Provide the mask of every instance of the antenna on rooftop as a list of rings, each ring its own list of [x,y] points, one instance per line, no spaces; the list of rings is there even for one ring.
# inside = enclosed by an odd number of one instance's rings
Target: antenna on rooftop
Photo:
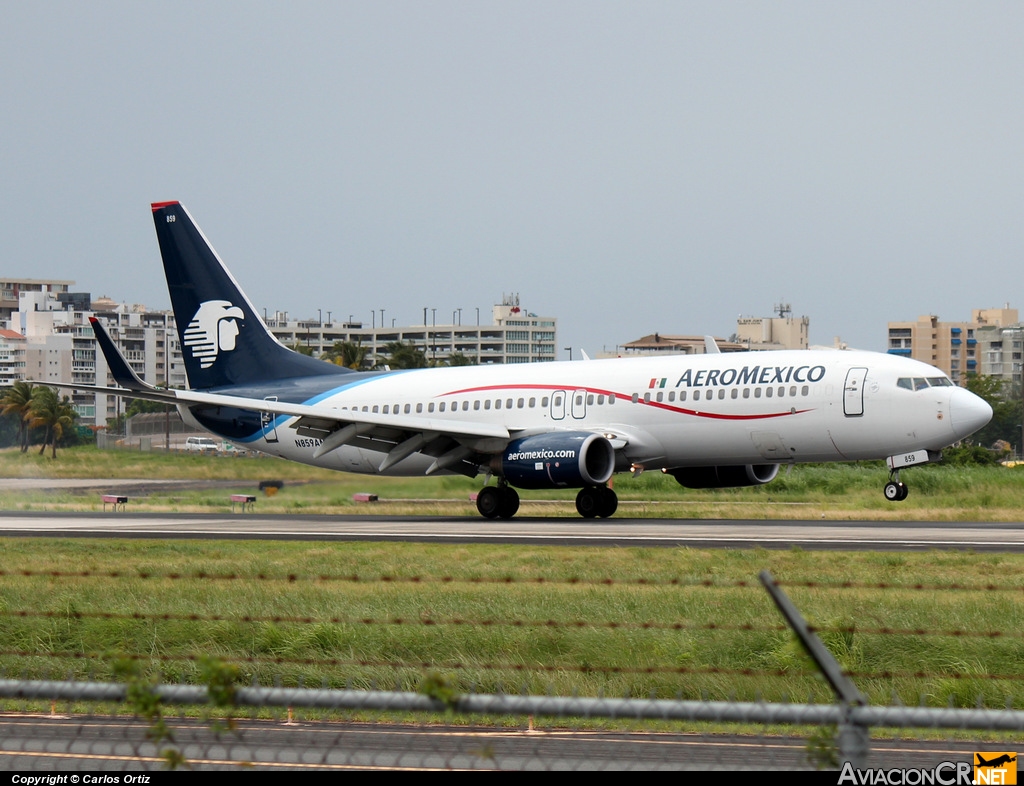
[[[792,312],[791,305],[787,303],[778,303],[773,306],[774,310],[780,318],[785,317],[789,317]]]

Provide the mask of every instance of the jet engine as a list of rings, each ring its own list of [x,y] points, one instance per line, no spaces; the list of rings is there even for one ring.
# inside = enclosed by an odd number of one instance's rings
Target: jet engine
[[[615,451],[608,439],[603,436],[587,432],[554,432],[516,439],[510,442],[492,468],[512,485],[524,489],[574,488],[604,485],[612,475],[615,465]]]
[[[778,475],[779,464],[763,464],[759,465],[684,467],[665,470],[674,477],[680,485],[693,489],[726,488],[761,485],[771,482]]]

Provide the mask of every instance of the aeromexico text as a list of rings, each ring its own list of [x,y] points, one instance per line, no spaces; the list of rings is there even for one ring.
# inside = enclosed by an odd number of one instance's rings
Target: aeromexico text
[[[676,383],[676,387],[704,387],[737,385],[778,384],[818,382],[825,376],[826,370],[824,365],[806,366],[763,366],[755,365],[740,368],[685,370]]]

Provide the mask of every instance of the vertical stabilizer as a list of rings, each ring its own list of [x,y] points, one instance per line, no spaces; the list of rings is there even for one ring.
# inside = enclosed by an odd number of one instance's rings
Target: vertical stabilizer
[[[153,215],[190,388],[199,389],[254,383],[290,378],[345,373],[340,367],[289,350],[277,341],[258,316],[254,308],[185,208],[178,201],[152,203]]]

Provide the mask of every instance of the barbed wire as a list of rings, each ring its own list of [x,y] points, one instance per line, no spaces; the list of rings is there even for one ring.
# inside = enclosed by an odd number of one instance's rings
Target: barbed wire
[[[608,577],[588,578],[573,577],[555,578],[540,576],[453,576],[393,575],[327,574],[305,575],[294,573],[278,575],[268,574],[216,573],[204,571],[187,572],[115,571],[44,571],[22,570],[12,571],[0,569],[0,577],[55,578],[94,578],[160,580],[262,581],[296,583],[301,582],[451,584],[510,584],[651,587],[698,587],[724,589],[759,587],[758,583],[744,580],[692,579],[681,578],[655,579],[648,578],[622,579]],[[778,579],[776,583],[781,586],[817,589],[868,589],[879,590],[1024,592],[1024,585],[978,584],[953,583],[949,584],[918,582],[913,583],[801,580]]]
[[[577,629],[582,628],[638,630],[750,632],[781,632],[787,630],[784,624],[729,623],[673,621],[669,622],[642,621],[529,619],[408,617],[333,616],[329,617],[281,615],[242,615],[238,616],[170,613],[166,612],[146,613],[138,612],[124,613],[101,611],[62,610],[54,611],[0,609],[0,617],[59,619],[81,619],[237,623],[267,623],[361,625],[395,625],[545,628],[554,629]],[[859,634],[863,635],[982,638],[1024,638],[1024,631],[949,629],[866,627],[854,625],[811,625],[807,628],[815,633]]]
[[[786,678],[815,676],[819,672],[810,669],[780,668],[776,669],[736,668],[713,666],[671,666],[561,665],[488,662],[470,663],[459,661],[416,661],[268,656],[221,655],[219,659],[228,663],[243,663],[259,665],[322,666],[360,668],[389,668],[397,670],[506,671],[522,673],[557,673],[655,675],[713,675]],[[200,662],[208,656],[204,653],[159,654],[82,652],[76,651],[48,652],[20,650],[0,651],[0,656],[9,657],[99,661],[125,659],[134,661],[175,663],[186,662]],[[872,671],[844,670],[845,675],[852,678],[887,680],[896,679],[932,679],[981,680],[1007,682],[1024,682],[1024,674],[985,674],[959,671],[893,670]]]
[[[435,669],[593,674],[700,674],[746,676],[775,676],[779,677],[812,676],[818,673],[810,669],[761,669],[747,668],[667,666],[632,666],[562,665],[484,662],[480,663],[379,660],[366,659],[302,658],[279,656],[237,656],[223,655],[218,658],[224,662],[275,665],[410,669]],[[36,657],[69,660],[101,660],[118,658],[136,661],[182,662],[198,662],[208,656],[199,653],[166,654],[122,654],[79,652],[47,652],[10,650],[0,652],[0,656],[32,658]]]

